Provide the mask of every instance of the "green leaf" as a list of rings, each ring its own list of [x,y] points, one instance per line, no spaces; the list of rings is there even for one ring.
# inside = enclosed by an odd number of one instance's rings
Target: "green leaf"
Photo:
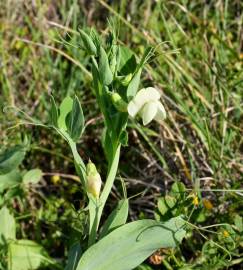
[[[181,182],[177,182],[173,183],[173,184],[171,188],[171,194],[175,196],[177,199],[181,198],[181,199],[185,197],[185,194],[186,190],[185,185]]]
[[[140,81],[140,77],[141,77],[142,70],[144,66],[153,54],[154,50],[152,47],[147,47],[149,48],[146,48],[141,60],[137,66],[137,69],[133,77],[128,86],[127,91],[127,96],[129,102],[135,95],[137,93]]]
[[[112,45],[110,54],[109,55],[110,68],[113,74],[114,74],[118,71],[117,70],[119,64],[120,58],[120,49],[118,45]]]
[[[174,207],[176,203],[176,199],[174,197],[167,195],[164,197],[159,198],[158,203],[158,208],[161,214],[164,215],[168,212],[166,211],[168,211]]]
[[[235,225],[240,233],[241,232],[243,231],[243,219],[240,215],[236,214],[235,218],[234,216],[234,221]]]
[[[32,241],[28,240],[17,240],[19,241],[11,242],[9,245],[9,254],[8,258],[9,260],[8,264],[9,266],[9,270],[32,270],[37,269],[42,266],[45,266],[51,263],[53,263],[46,252],[43,247],[36,243]]]
[[[124,46],[120,46],[120,54],[119,71],[120,71],[122,75],[127,75],[135,72],[137,66],[136,59],[133,52],[128,48]]]
[[[135,74],[129,84],[127,90],[127,95],[128,101],[132,99],[134,97],[138,90],[139,86],[140,80],[142,69],[141,67]]]
[[[25,156],[26,151],[26,147],[25,147],[21,145],[17,145],[7,149],[3,152],[0,155],[0,175],[2,174],[6,174],[13,170],[19,166],[23,160]]]
[[[79,28],[78,30],[80,34],[84,47],[85,48],[87,53],[90,55],[96,55],[97,53],[97,49],[92,39],[86,32]]]
[[[182,228],[186,225],[184,221],[181,217],[176,217],[164,223],[153,220],[145,219],[129,223],[120,227],[109,234],[88,249],[83,255],[80,260],[76,270],[129,270],[133,269],[141,263],[158,249],[161,248],[172,248],[177,246],[181,241],[185,235],[186,231]]]
[[[99,74],[101,82],[105,85],[110,85],[113,79],[113,75],[110,68],[108,58],[106,53],[102,46],[101,48],[100,46],[100,52],[99,69]]]
[[[22,179],[21,175],[19,171],[15,169],[8,173],[3,175],[0,175],[0,193],[4,191],[4,190],[16,185],[20,183],[21,183]]]
[[[120,143],[124,146],[128,146],[128,132],[125,130],[123,130],[119,138]]]
[[[73,99],[70,97],[68,96],[64,98],[59,108],[60,112],[60,114],[58,118],[58,127],[66,131],[67,130],[66,123],[66,118],[69,113],[70,112],[71,112],[73,104]]]
[[[32,183],[33,184],[37,184],[40,180],[42,176],[42,171],[39,169],[33,169],[29,171],[23,176],[23,183],[26,184]]]
[[[58,127],[58,111],[55,101],[54,97],[51,95],[50,94],[51,106],[50,117],[52,125],[55,125],[53,126]]]
[[[78,141],[82,133],[84,126],[84,117],[81,105],[76,95],[73,102],[73,103],[71,112],[68,115],[66,119],[66,122],[67,130],[70,136],[75,142]]]
[[[107,128],[105,128],[102,133],[101,141],[103,149],[104,149],[105,155],[107,160],[109,161],[113,156],[113,149],[112,142],[110,137],[110,133],[109,133]]]
[[[111,213],[107,219],[103,227],[100,237],[101,238],[108,234],[115,229],[126,223],[128,215],[128,211],[129,205],[128,199],[123,199],[121,200],[120,200],[117,206]]]
[[[14,217],[11,215],[7,207],[5,205],[0,211],[0,244],[4,244],[6,241],[10,240],[14,240],[16,236],[16,226]]]
[[[70,249],[68,253],[68,261],[66,266],[64,270],[75,270],[77,266],[78,262],[80,259],[82,251],[79,243],[75,243]]]

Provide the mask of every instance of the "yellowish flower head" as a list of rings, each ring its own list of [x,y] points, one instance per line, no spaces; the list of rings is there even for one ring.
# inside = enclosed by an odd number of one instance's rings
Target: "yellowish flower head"
[[[229,232],[226,230],[223,231],[223,235],[225,238],[229,237]]]
[[[199,205],[199,201],[197,195],[194,195],[193,198],[193,202],[194,206],[198,206]]]
[[[210,200],[206,199],[203,199],[203,204],[206,209],[209,210],[213,209],[213,205]]]

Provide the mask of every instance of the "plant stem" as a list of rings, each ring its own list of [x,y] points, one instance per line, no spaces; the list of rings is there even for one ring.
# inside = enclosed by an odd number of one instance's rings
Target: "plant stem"
[[[89,247],[95,243],[97,232],[96,227],[97,229],[98,215],[98,208],[99,210],[97,203],[96,205],[95,212],[95,216],[90,232],[88,242],[88,247]]]
[[[95,204],[91,198],[89,201],[89,206],[90,224],[89,237],[89,246],[95,243],[96,235],[99,225],[102,213],[106,202],[109,195],[115,179],[117,172],[120,154],[120,149],[121,145],[119,144],[116,150],[113,160],[111,164],[105,184],[105,185],[101,194],[98,204]]]

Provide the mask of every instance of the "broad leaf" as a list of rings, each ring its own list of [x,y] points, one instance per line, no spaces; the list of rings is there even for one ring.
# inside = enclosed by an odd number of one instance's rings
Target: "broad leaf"
[[[69,112],[71,112],[73,104],[73,99],[70,97],[68,96],[64,98],[59,108],[60,112],[60,114],[58,120],[58,126],[60,129],[67,130],[66,123],[66,118]]]
[[[70,112],[66,118],[66,124],[68,132],[71,138],[76,142],[80,137],[82,133],[84,126],[84,118],[83,113],[80,102],[79,101],[76,95],[73,102],[73,103],[71,112]]]
[[[117,206],[112,212],[107,219],[104,225],[100,236],[101,238],[120,226],[125,224],[128,216],[128,210],[129,206],[128,199],[124,199],[120,201],[119,202]]]
[[[0,211],[0,244],[4,244],[6,241],[10,240],[14,240],[16,236],[16,226],[14,217],[11,215],[7,207],[4,206]]]
[[[40,180],[42,176],[42,171],[39,169],[33,169],[29,171],[23,176],[23,183],[26,184],[32,183],[33,184],[37,184]]]
[[[20,165],[24,158],[25,157],[26,149],[24,146],[20,145],[15,145],[17,146],[10,147],[0,154],[0,174],[6,174],[18,167]]]
[[[3,175],[0,175],[0,193],[4,191],[4,190],[14,186],[22,182],[22,178],[20,173],[19,171],[15,169],[8,173]]]
[[[11,242],[9,245],[9,254],[8,258],[9,260],[8,264],[9,270],[32,270],[37,269],[42,266],[45,266],[51,263],[53,263],[46,252],[43,247],[36,243],[32,241],[28,240],[17,240],[19,241]]]
[[[148,219],[132,222],[118,228],[92,246],[84,253],[79,262],[77,270],[129,270],[133,269],[144,261],[148,257],[158,249],[161,248],[172,248],[179,244],[182,240],[186,233],[184,229],[185,223],[181,217],[176,217],[164,223]]]
[[[139,86],[140,80],[142,69],[141,67],[135,74],[129,84],[127,90],[127,96],[128,100],[130,100],[134,97],[138,90]]]

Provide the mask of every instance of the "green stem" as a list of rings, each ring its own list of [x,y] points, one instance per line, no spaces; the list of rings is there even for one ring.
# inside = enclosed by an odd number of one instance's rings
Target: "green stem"
[[[85,186],[86,174],[86,168],[84,163],[79,154],[77,150],[76,143],[71,140],[68,140],[68,142],[72,151],[73,157],[74,157],[75,165],[76,170],[81,179],[83,185]]]
[[[95,215],[95,217],[92,225],[91,228],[88,241],[88,247],[89,247],[95,243],[96,239],[97,232],[96,227],[97,229],[98,215],[98,206],[96,202]],[[92,200],[91,197],[90,200]]]
[[[113,160],[111,164],[111,165],[107,178],[105,185],[100,198],[101,206],[102,207],[98,208],[103,210],[104,206],[109,195],[115,179],[117,172],[119,161],[120,155],[120,151],[121,145],[119,144],[115,152]]]
[[[169,263],[168,263],[166,259],[163,259],[162,262],[166,268],[166,269],[170,270],[174,270],[173,269]]]
[[[86,168],[84,163],[77,150],[77,148],[76,144],[71,138],[66,131],[56,128],[55,129],[68,143],[71,149],[74,159],[75,168],[77,172],[79,177],[80,177],[83,187],[85,188],[86,176]]]
[[[90,221],[89,240],[89,244],[93,244],[94,243],[96,238],[96,234],[98,229],[101,217],[105,204],[110,193],[117,173],[118,166],[120,154],[120,149],[121,145],[119,144],[117,148],[112,162],[109,171],[104,187],[99,200],[98,205],[94,203],[94,202],[91,198],[89,201],[89,209]]]

